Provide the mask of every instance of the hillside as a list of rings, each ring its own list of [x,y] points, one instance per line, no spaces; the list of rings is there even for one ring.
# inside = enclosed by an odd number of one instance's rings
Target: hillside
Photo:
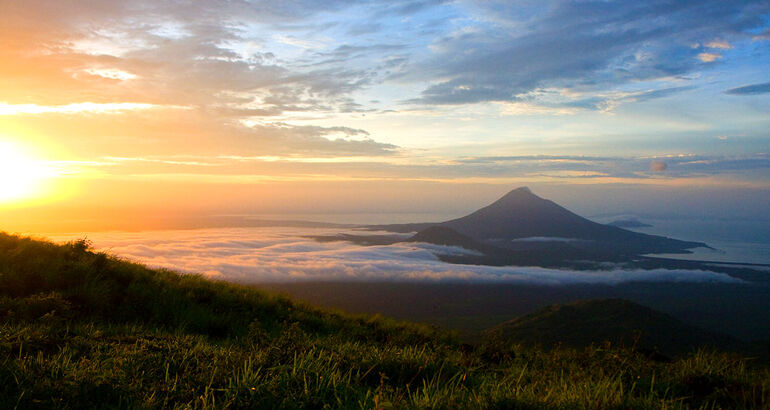
[[[724,407],[764,407],[770,403],[770,373],[766,368],[752,367],[733,354],[699,352],[671,363],[658,363],[630,350],[564,349],[546,352],[495,341],[472,346],[459,344],[445,332],[422,325],[397,322],[376,316],[354,316],[312,307],[250,288],[146,267],[91,250],[86,240],[60,245],[0,233],[0,408],[499,408],[568,407],[572,408],[623,407],[647,408],[695,406]]]
[[[641,351],[659,352],[665,355],[678,355],[689,352],[699,347],[708,346],[713,348],[734,349],[741,347],[740,342],[728,336],[709,332],[686,324],[668,315],[623,299],[603,299],[576,302],[565,305],[552,305],[530,314],[519,317],[490,329],[488,333],[498,335],[511,342],[548,347],[560,345],[576,348],[583,348],[593,345],[601,345],[608,341],[614,345],[628,346]]]

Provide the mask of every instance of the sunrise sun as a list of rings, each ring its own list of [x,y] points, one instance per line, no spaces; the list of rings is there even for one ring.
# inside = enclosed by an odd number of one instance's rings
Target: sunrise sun
[[[44,186],[46,181],[53,176],[53,170],[42,161],[38,159],[26,148],[16,143],[8,141],[0,141],[0,204],[15,203],[40,197],[46,194]]]

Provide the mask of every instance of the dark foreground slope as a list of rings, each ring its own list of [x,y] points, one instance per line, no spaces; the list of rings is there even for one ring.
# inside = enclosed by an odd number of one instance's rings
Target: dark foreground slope
[[[684,323],[668,315],[623,299],[601,299],[576,302],[565,305],[553,305],[494,327],[489,332],[516,343],[549,347],[561,345],[570,347],[583,348],[593,345],[597,346],[608,342],[614,345],[626,346],[642,351],[659,352],[665,355],[677,355],[689,352],[696,348],[706,346],[723,349],[741,349],[742,343],[728,336],[710,332]]]
[[[246,287],[150,269],[89,250],[86,241],[60,245],[0,234],[0,408],[388,408],[469,408],[562,407],[577,408],[618,407],[648,408],[697,406],[720,407],[762,407],[770,404],[770,374],[766,368],[751,368],[736,355],[700,352],[671,363],[657,363],[629,350],[559,350],[547,352],[494,343],[463,347],[441,332],[426,327],[373,317],[351,316],[302,305]]]

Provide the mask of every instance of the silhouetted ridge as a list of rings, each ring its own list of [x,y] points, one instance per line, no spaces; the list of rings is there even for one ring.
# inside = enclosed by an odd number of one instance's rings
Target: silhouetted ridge
[[[728,336],[709,332],[687,324],[669,315],[623,299],[602,299],[575,302],[570,304],[549,306],[530,314],[519,317],[488,330],[488,334],[495,335],[511,342],[550,347],[560,345],[579,348],[609,342],[648,351],[658,351],[670,355],[681,354],[700,346],[709,346],[725,348],[735,348],[740,342]]]

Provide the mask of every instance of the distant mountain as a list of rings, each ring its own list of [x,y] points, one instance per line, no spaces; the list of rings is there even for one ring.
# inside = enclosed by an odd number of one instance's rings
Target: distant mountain
[[[550,201],[536,195],[526,186],[511,191],[497,201],[466,216],[441,223],[423,223],[373,226],[369,228],[399,232],[419,232],[412,240],[441,244],[457,242],[473,243],[471,249],[479,249],[481,245],[490,246],[495,249],[485,248],[493,261],[472,260],[467,263],[500,264],[512,264],[529,263],[553,265],[558,260],[610,260],[615,261],[628,260],[638,255],[650,253],[687,253],[688,249],[707,245],[697,242],[689,242],[635,232],[590,221]],[[500,250],[519,252],[519,254],[503,254]],[[439,231],[436,227],[445,228]]]
[[[708,346],[726,349],[739,349],[744,347],[742,342],[725,335],[709,332],[682,322],[669,315],[623,299],[601,299],[576,302],[565,305],[553,305],[504,323],[486,331],[487,335],[500,337],[509,342],[550,347],[560,345],[578,348],[609,342],[616,346],[621,345],[644,351],[658,352],[667,355],[679,355],[700,347]]]
[[[573,246],[580,248],[599,248],[634,253],[675,252],[706,245],[701,243],[681,241],[663,237],[632,232],[621,228],[597,223],[582,217],[560,206],[552,201],[544,199],[534,194],[526,186],[512,191],[490,205],[480,209],[464,217],[441,223],[441,225],[479,240],[492,243],[498,246],[509,248],[514,247],[524,238],[538,238],[547,242],[549,237],[554,241],[573,240]]]
[[[622,228],[635,228],[652,227],[652,225],[645,223],[635,219],[618,219],[607,224],[607,225]]]
[[[511,191],[493,203],[466,216],[456,219],[444,222],[440,224],[466,234],[477,239],[486,240],[507,240],[530,237],[549,237],[594,239],[598,236],[603,236],[607,233],[595,224],[570,212],[551,201],[543,199],[532,193],[528,187],[522,187]]]

